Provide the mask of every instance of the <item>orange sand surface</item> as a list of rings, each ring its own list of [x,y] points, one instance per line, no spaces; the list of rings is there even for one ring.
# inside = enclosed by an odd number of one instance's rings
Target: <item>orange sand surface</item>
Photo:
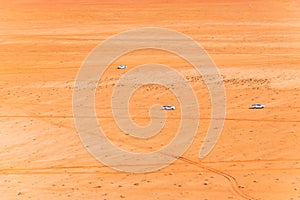
[[[0,0],[0,156],[0,199],[162,199],[279,199],[300,199],[300,69],[300,1],[294,0],[274,1],[222,0],[202,1],[164,0],[136,1],[56,0],[52,1],[24,0],[14,1]],[[218,67],[224,80],[227,98],[227,113],[223,132],[216,146],[208,156],[201,160],[198,157],[199,149],[209,126],[210,103],[208,91],[194,70],[185,61],[160,51],[146,50],[123,56],[108,69],[101,80],[102,87],[97,90],[96,98],[105,96],[102,101],[97,101],[96,109],[99,123],[109,138],[124,149],[140,152],[150,151],[168,143],[176,131],[180,114],[179,110],[168,113],[166,125],[162,132],[148,141],[135,140],[123,134],[115,124],[111,114],[109,100],[114,85],[125,71],[116,71],[117,64],[125,62],[131,68],[149,62],[162,63],[174,68],[187,77],[198,98],[201,113],[198,133],[192,145],[181,158],[169,166],[156,172],[140,174],[131,174],[118,172],[96,161],[84,148],[76,132],[72,110],[72,92],[77,73],[83,61],[94,47],[112,35],[128,30],[143,27],[163,27],[179,31],[191,37],[201,44],[210,55]],[[179,105],[175,97],[164,88],[155,85],[141,87],[130,100],[130,111],[136,123],[143,125],[149,124],[148,109],[154,103]],[[260,110],[251,110],[247,108],[253,103],[263,103],[267,108]]]

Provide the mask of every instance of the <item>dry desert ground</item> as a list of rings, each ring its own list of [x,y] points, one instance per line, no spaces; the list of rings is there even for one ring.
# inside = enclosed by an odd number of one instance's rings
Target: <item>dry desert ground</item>
[[[243,0],[213,1],[153,0],[146,1],[122,0],[105,1],[101,0],[55,0],[51,1],[31,0],[22,0],[16,1],[0,0],[0,192],[0,199],[6,200],[23,199],[169,199],[252,199],[273,200],[300,199],[300,49],[300,1],[296,0],[275,1]],[[99,44],[111,36],[124,31],[145,27],[159,27],[172,29],[187,35],[202,45],[218,67],[225,84],[227,110],[224,127],[221,136],[212,152],[202,160],[198,158],[199,150],[209,125],[211,108],[208,90],[201,77],[186,60],[164,51],[147,49],[129,53],[112,63],[101,78],[96,94],[96,104],[97,120],[109,139],[119,146],[129,151],[138,152],[149,152],[168,144],[176,132],[180,119],[180,109],[167,113],[167,120],[165,126],[158,135],[146,140],[140,140],[123,134],[116,124],[111,111],[110,102],[112,91],[119,78],[129,70],[146,63],[160,63],[172,67],[185,77],[195,92],[200,106],[200,124],[191,147],[174,163],[160,170],[149,173],[129,173],[117,171],[100,163],[84,148],[76,131],[72,109],[72,97],[76,76],[81,65],[89,53]],[[129,109],[136,124],[147,125],[150,121],[148,110],[152,104],[173,104],[179,108],[180,104],[168,88],[157,85],[145,85],[137,90],[129,101]],[[247,109],[253,103],[262,103],[266,105],[266,109],[256,110]],[[119,63],[126,63],[129,67],[124,70],[115,70]]]

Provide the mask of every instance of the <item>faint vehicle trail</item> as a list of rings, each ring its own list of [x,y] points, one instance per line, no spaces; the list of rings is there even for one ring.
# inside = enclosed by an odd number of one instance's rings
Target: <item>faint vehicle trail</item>
[[[40,118],[38,119],[45,118],[55,118],[59,119],[60,118],[64,118],[69,119],[67,118],[73,119],[74,117],[75,116],[57,115],[59,116],[51,115],[6,115],[2,115],[0,118]],[[300,120],[294,120],[274,119],[257,119],[237,118],[226,118],[223,120],[234,121],[250,121],[269,122],[278,122],[276,123],[285,122],[300,122]],[[95,116],[99,119],[110,119],[113,117],[109,116]],[[149,119],[149,117],[135,116],[131,117],[135,119]],[[79,118],[93,118],[93,116],[82,116],[80,117],[76,117]],[[203,120],[212,120],[212,118],[205,118],[201,117],[200,119]],[[182,119],[179,117],[169,117],[169,119]],[[118,117],[116,118],[123,119],[127,119],[127,117]],[[152,119],[162,119],[164,118],[152,117]],[[195,118],[185,118],[188,119],[197,119]],[[217,118],[214,119],[218,120]]]
[[[229,174],[213,168],[202,165],[199,163],[189,159],[182,157],[178,157],[178,159],[190,164],[200,167],[209,171],[217,174],[222,176],[227,179],[230,183],[232,189],[236,194],[245,199],[251,200],[255,200],[256,198],[250,196],[242,192],[239,188],[238,182],[237,182],[236,178]]]

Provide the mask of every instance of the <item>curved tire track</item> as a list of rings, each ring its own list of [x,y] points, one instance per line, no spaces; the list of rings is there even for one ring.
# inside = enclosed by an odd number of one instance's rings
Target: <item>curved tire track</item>
[[[244,193],[239,189],[239,186],[237,181],[236,178],[229,174],[216,169],[215,169],[201,165],[201,164],[189,159],[182,157],[178,157],[178,159],[185,162],[202,168],[219,175],[222,176],[228,180],[230,184],[233,191],[239,196],[245,199],[251,200],[255,200],[255,198],[251,197],[251,196]]]

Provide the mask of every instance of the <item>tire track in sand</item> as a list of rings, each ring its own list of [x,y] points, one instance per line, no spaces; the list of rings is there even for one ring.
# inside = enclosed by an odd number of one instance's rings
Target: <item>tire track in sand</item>
[[[239,185],[235,177],[229,174],[213,168],[201,165],[201,164],[192,160],[185,158],[181,156],[182,157],[175,157],[178,158],[180,160],[185,162],[199,167],[214,173],[219,175],[222,176],[228,180],[231,186],[231,188],[234,192],[235,193],[239,196],[245,199],[250,200],[256,200],[256,198],[252,197],[251,196],[246,194],[239,189]],[[176,156],[171,156],[174,157]]]
[[[47,118],[64,118],[69,119],[67,118],[73,119],[74,117],[75,116],[66,116],[62,115],[58,116],[52,115],[2,115],[0,118],[40,118],[38,119]],[[271,122],[300,122],[300,120],[295,120],[275,119],[256,119],[238,118],[226,118],[223,120],[232,121],[248,121]],[[185,118],[188,119],[194,119],[213,120],[211,119],[218,120],[222,120],[224,119],[214,118],[203,118],[199,117],[201,118]],[[112,117],[110,116],[96,116],[96,118],[101,119],[112,119]],[[136,116],[135,118],[134,116],[131,118],[136,119],[149,119],[149,117]],[[81,116],[79,117],[75,117],[77,118],[95,118],[92,116]],[[168,119],[181,119],[181,117],[168,117]],[[117,117],[115,118],[123,119],[127,119],[127,117]],[[163,119],[165,118],[153,117],[151,118],[156,119]]]

